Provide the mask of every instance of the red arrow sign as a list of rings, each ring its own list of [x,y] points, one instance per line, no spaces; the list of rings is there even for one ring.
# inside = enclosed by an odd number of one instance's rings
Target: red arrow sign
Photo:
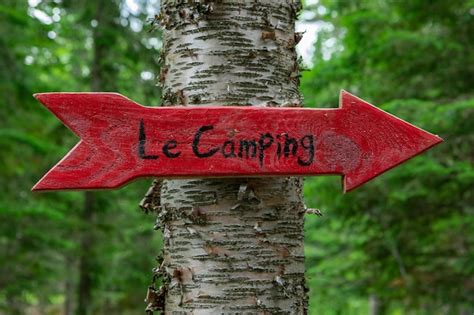
[[[146,176],[175,178],[186,177],[201,177],[244,176],[341,174],[344,179],[344,191],[350,191],[378,175],[439,143],[442,139],[393,116],[342,90],[340,98],[340,108],[326,109],[246,107],[144,107],[119,94],[111,93],[53,93],[35,94],[36,98],[42,103],[82,140],[34,186],[33,190],[94,189],[116,188],[135,178]]]

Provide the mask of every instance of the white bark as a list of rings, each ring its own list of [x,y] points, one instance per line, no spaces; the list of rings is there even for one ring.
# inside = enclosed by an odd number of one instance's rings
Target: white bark
[[[220,179],[168,180],[163,183],[158,217],[164,234],[163,261],[155,273],[164,277],[161,293],[153,292],[156,297],[148,300],[157,310],[164,301],[165,314],[306,314],[307,298],[304,275],[303,229],[305,209],[301,197],[302,184],[299,178],[241,178],[237,179]],[[159,19],[164,29],[163,66],[160,78],[163,89],[163,106],[182,105],[193,106],[206,105],[299,106],[298,78],[299,74],[295,46],[294,20],[299,9],[299,1],[286,0],[236,1],[189,1],[163,0]]]

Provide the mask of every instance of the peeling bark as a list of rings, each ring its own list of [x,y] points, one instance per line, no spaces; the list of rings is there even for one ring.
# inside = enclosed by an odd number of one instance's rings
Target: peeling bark
[[[302,181],[295,178],[240,178],[236,179],[165,180],[161,185],[161,205],[153,204],[155,199],[150,197],[150,209],[156,209],[164,237],[163,259],[154,271],[156,277],[162,277],[162,287],[149,289],[148,311],[159,310],[171,314],[307,314],[307,295],[304,274],[303,230],[305,209],[302,199]],[[163,106],[230,105],[277,106],[300,106],[299,72],[295,46],[301,35],[294,32],[294,22],[300,5],[298,1],[285,0],[239,1],[189,1],[163,0],[160,13],[155,19],[163,28],[162,70],[159,77],[163,90]]]

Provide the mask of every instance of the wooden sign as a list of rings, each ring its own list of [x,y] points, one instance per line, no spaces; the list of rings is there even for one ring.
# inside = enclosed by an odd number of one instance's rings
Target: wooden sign
[[[119,94],[111,93],[44,93],[34,95],[42,103],[82,140],[34,186],[33,190],[97,189],[116,188],[138,177],[160,177],[173,178],[196,177],[283,176],[291,175],[298,176],[331,174],[343,176],[344,191],[350,191],[382,173],[439,143],[442,139],[393,116],[342,90],[339,108],[322,109],[252,107],[248,106],[230,107],[144,107]]]

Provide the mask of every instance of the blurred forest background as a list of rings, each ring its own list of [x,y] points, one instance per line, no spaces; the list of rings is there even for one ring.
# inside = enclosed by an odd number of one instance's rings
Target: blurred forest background
[[[337,107],[339,90],[343,88],[414,124],[441,136],[446,142],[347,195],[342,195],[339,177],[319,177],[306,179],[305,196],[308,206],[322,209],[323,217],[308,217],[306,221],[307,278],[310,289],[310,313],[318,315],[389,315],[474,314],[474,0],[379,0],[365,1],[322,0],[308,2],[300,16],[308,27],[317,27],[314,55],[302,75],[302,90],[306,106]],[[154,218],[140,211],[138,204],[150,184],[149,180],[137,181],[120,190],[94,193],[72,192],[33,194],[29,191],[39,177],[78,141],[62,124],[32,97],[32,93],[52,91],[117,91],[142,104],[160,104],[160,90],[155,84],[159,70],[160,30],[153,30],[147,21],[159,10],[158,0],[23,0],[1,0],[0,9],[0,314],[77,315],[104,314],[142,314],[145,306],[143,302],[161,244],[160,233],[153,230]]]

